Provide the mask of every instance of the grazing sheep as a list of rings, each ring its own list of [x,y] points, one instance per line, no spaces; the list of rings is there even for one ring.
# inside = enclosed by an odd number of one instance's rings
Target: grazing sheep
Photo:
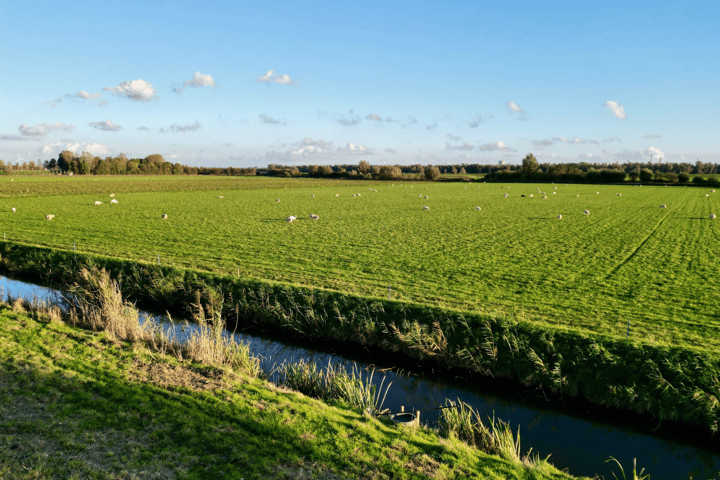
[[[524,198],[527,197],[523,194],[521,194],[521,198]]]
[[[715,214],[711,214],[710,217],[710,219],[716,219],[716,215]]]
[[[314,198],[316,196],[313,194],[312,193],[311,198]]]
[[[96,205],[100,205],[104,202],[99,201],[95,201],[94,204]]]
[[[528,196],[532,198],[533,196],[533,194],[531,194]]]
[[[114,199],[112,199],[111,202],[113,204],[117,204],[118,202],[118,200]]]
[[[706,197],[709,197],[709,194],[706,194]]]
[[[585,209],[587,210],[584,210],[583,212],[585,215],[589,215],[590,214],[589,210]]]
[[[601,193],[599,192],[599,191],[595,193],[597,194]]]
[[[319,216],[318,215],[310,214],[310,219],[314,220],[318,220],[319,218]]]
[[[115,194],[113,193],[111,194],[110,195],[111,198],[115,196]]]
[[[16,209],[13,207],[11,210],[13,213],[16,212]]]
[[[557,194],[557,192],[555,191],[553,191],[552,194]]]
[[[548,198],[546,195],[541,198],[543,199],[547,199]]]
[[[296,216],[290,216],[286,218],[286,222],[288,222],[289,223],[294,221],[295,219],[296,221]]]
[[[279,203],[280,201],[280,199],[276,199],[276,203]]]
[[[224,199],[224,196],[218,196],[219,199]]]
[[[339,194],[336,194],[336,197],[339,197]]]
[[[428,199],[428,196],[424,196],[424,199]]]
[[[161,218],[163,219],[167,219],[168,217],[168,215],[166,214],[162,214]]]
[[[419,194],[418,197],[421,198],[422,198],[422,194]]]
[[[52,220],[53,219],[55,215],[49,214],[44,217],[48,220]]]
[[[711,189],[711,193],[715,193],[715,192],[714,188],[712,191]]]
[[[660,205],[660,208],[664,208],[668,207],[664,204]]]
[[[359,193],[356,195],[359,197],[362,195]]]
[[[504,195],[504,198],[507,198],[509,196],[506,192]]]
[[[576,197],[579,197],[581,195],[577,194]]]
[[[618,193],[615,195],[620,196],[621,196],[621,193]]]
[[[430,210],[430,207],[428,206],[424,206],[423,209],[426,210]]]
[[[557,186],[552,187],[556,190],[557,190]]]
[[[557,216],[557,219],[560,220],[562,219],[562,215],[561,214]]]
[[[475,209],[476,210],[480,211],[481,209],[481,207],[480,206],[476,206]]]

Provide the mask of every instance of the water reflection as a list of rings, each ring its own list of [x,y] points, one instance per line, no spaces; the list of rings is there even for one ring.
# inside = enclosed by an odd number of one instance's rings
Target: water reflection
[[[554,465],[573,474],[590,476],[601,475],[608,479],[614,478],[612,464],[605,463],[610,455],[618,459],[628,474],[635,457],[639,468],[645,468],[645,473],[650,473],[652,480],[673,479],[720,479],[720,455],[708,449],[632,431],[615,425],[558,413],[559,407],[546,409],[524,405],[497,395],[481,385],[474,385],[451,374],[447,376],[417,376],[387,370],[385,384],[392,382],[384,406],[396,411],[403,405],[406,409],[425,409],[444,405],[446,399],[459,399],[471,405],[484,416],[494,416],[510,423],[514,430],[520,429],[523,453],[530,449],[544,458],[551,454],[550,460]],[[254,335],[227,332],[241,342],[248,343],[253,353],[262,357],[262,369],[270,375],[275,365],[299,360],[312,361],[323,367],[330,362],[351,369],[354,361],[363,369],[370,363],[347,358],[331,353],[294,346]],[[17,297],[53,300],[53,290],[0,277],[0,290],[5,300],[8,294]],[[165,322],[162,327],[168,331],[172,328],[178,340],[187,340],[196,327],[191,324]],[[421,419],[424,424],[437,425],[439,411],[422,412]],[[373,379],[379,387],[383,375],[376,374]],[[613,470],[619,474],[617,467]]]

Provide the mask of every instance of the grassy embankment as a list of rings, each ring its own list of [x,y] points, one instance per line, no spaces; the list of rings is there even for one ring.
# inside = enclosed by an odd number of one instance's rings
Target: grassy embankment
[[[193,303],[197,292],[208,302],[224,302],[226,313],[265,326],[318,338],[352,341],[497,376],[505,376],[592,401],[717,430],[720,394],[716,305],[720,279],[713,274],[719,224],[708,219],[718,202],[698,189],[577,185],[552,189],[550,185],[500,185],[351,183],[270,179],[127,179],[102,178],[55,182],[44,179],[23,189],[3,182],[0,191],[21,196],[36,192],[38,196],[11,199],[18,213],[0,213],[0,227],[12,241],[50,248],[28,248],[12,243],[3,244],[3,269],[16,275],[40,272],[46,280],[72,281],[83,264],[98,264],[123,277],[123,289],[130,297],[166,308]],[[134,193],[119,196],[119,205],[92,205],[98,194],[124,190]],[[166,268],[137,263],[155,259],[159,253]],[[293,225],[283,221],[290,213],[301,216]],[[395,301],[382,300],[390,283]],[[310,212],[322,216],[318,223],[302,217]],[[42,218],[50,211],[58,216],[50,223]],[[631,324],[631,340],[624,340],[628,320]],[[76,240],[79,253],[67,251]],[[167,221],[160,220],[160,212],[171,215]],[[549,193],[544,201],[537,188]]]
[[[107,295],[108,283],[100,283],[92,303],[82,303],[66,321],[102,331],[97,332],[64,323],[59,310],[26,311],[30,305],[17,299],[0,307],[0,478],[36,479],[73,478],[280,478],[291,479],[398,478],[436,479],[457,478],[562,480],[571,478],[542,461],[519,461],[486,454],[458,440],[454,433],[398,427],[370,416],[337,399],[324,403],[258,379],[257,365],[242,346],[225,344],[210,330],[194,343],[180,347],[147,323],[140,328],[135,309],[122,303],[116,291]],[[466,430],[469,423],[450,419],[447,423],[464,438],[473,437],[501,452],[516,448],[512,436],[505,436],[506,446],[493,444],[493,436]]]

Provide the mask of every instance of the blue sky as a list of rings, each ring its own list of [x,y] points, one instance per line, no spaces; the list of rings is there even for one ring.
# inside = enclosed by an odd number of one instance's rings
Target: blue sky
[[[588,6],[583,2],[446,2],[155,2],[127,0],[122,2],[27,2],[0,0],[0,61],[4,74],[0,83],[0,159],[12,162],[56,158],[61,150],[89,151],[104,158],[122,153],[132,158],[161,152],[167,160],[202,166],[265,166],[269,164],[355,164],[362,160],[375,164],[518,163],[530,151],[542,162],[603,162],[656,160],[720,162],[720,3],[606,2]]]

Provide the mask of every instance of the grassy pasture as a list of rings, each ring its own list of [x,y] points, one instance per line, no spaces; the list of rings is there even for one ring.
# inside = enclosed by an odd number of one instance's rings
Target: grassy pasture
[[[720,345],[717,310],[720,281],[715,274],[715,260],[719,253],[720,222],[708,219],[711,213],[720,214],[717,195],[701,188],[570,185],[548,185],[397,182],[340,182],[328,180],[204,177],[144,177],[0,179],[0,230],[8,240],[71,250],[74,240],[79,251],[131,259],[164,264],[335,290],[368,297],[387,297],[389,285],[394,299],[452,307],[461,310],[510,312],[528,321],[565,326],[574,329],[624,336],[629,319],[633,336],[664,344],[688,345],[716,351]],[[116,193],[119,204],[111,206],[109,193]],[[289,215],[299,216],[293,224],[283,220]],[[320,216],[319,222],[308,219],[311,212]],[[48,212],[57,216],[49,222],[43,218]],[[548,193],[545,201],[537,189]]]

